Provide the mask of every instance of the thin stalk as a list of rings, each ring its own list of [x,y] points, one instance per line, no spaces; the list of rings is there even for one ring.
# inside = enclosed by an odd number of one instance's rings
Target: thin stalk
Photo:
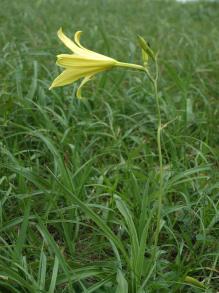
[[[154,237],[154,243],[155,249],[156,249],[158,242],[159,235],[161,223],[162,202],[163,198],[163,162],[161,146],[161,134],[162,126],[161,117],[160,104],[158,92],[158,85],[157,87],[158,81],[158,72],[159,74],[157,59],[155,56],[155,77],[152,76],[146,68],[145,70],[146,74],[150,80],[152,84],[154,92],[156,104],[157,112],[157,145],[159,160],[159,172],[160,178],[159,182],[158,203],[157,218],[157,222],[156,229]],[[153,256],[153,261],[156,256],[156,251]]]
[[[162,204],[163,196],[163,162],[161,146],[161,129],[162,131],[161,116],[160,105],[158,92],[157,85],[158,75],[158,71],[157,60],[155,60],[156,68],[156,76],[153,83],[154,92],[156,101],[157,113],[158,120],[157,127],[157,144],[159,160],[159,169],[160,177],[159,184],[158,203],[157,221],[157,225],[156,227],[154,244],[155,246],[156,247],[158,243],[159,233],[160,233],[161,219]]]
[[[118,62],[114,65],[120,67],[124,67],[131,68],[143,71],[145,71],[145,68],[141,65],[134,64],[130,63]]]

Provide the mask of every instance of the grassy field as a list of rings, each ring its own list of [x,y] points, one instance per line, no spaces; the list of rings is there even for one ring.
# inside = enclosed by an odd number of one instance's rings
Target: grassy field
[[[47,292],[80,293],[130,293],[201,292],[216,293],[219,289],[219,174],[218,170],[219,114],[218,100],[219,86],[219,4],[206,2],[183,4],[172,1],[138,0],[11,0],[0,0],[0,45],[1,49],[0,62],[0,157],[1,161],[0,190],[0,292],[33,293]],[[70,37],[77,30],[84,30],[83,42],[88,48],[125,62],[141,64],[141,53],[136,37],[139,33],[150,42],[152,48],[159,53],[159,74],[158,89],[161,106],[162,126],[162,148],[164,177],[162,189],[163,202],[158,244],[154,244],[157,224],[158,200],[160,176],[156,138],[157,118],[155,99],[149,80],[139,71],[117,69],[99,75],[82,90],[86,100],[76,100],[75,94],[78,84],[48,91],[50,84],[60,71],[55,64],[55,55],[69,52],[58,39],[56,33],[61,26]]]

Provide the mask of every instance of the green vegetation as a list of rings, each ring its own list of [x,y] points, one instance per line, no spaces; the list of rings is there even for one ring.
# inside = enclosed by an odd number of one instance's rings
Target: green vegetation
[[[0,96],[0,155],[1,161],[0,190],[0,292],[33,293],[46,292],[105,293],[204,292],[213,293],[219,291],[219,196],[218,149],[219,113],[218,103],[219,77],[219,3],[191,3],[184,5],[174,1],[98,0],[37,0],[1,0],[0,21]],[[56,32],[62,25],[67,35],[73,35],[76,30],[84,30],[82,41],[86,47],[124,62],[141,64],[141,54],[136,35],[142,35],[159,54],[160,77],[158,83],[158,93],[161,101],[163,166],[164,170],[162,219],[157,247],[154,247],[156,233],[160,174],[156,140],[157,114],[152,85],[140,71],[118,69],[99,75],[82,90],[86,100],[75,99],[76,85],[55,89],[49,92],[48,87],[60,71],[54,64],[56,54],[68,52],[57,39]]]

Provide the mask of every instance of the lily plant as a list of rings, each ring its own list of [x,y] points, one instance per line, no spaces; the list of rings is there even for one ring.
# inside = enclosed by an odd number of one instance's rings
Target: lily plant
[[[58,34],[59,39],[63,42],[65,46],[71,50],[73,54],[63,54],[57,55],[57,65],[65,69],[53,82],[50,87],[50,89],[71,84],[80,79],[83,79],[77,90],[76,96],[81,99],[81,89],[95,74],[115,68],[119,67],[128,68],[139,70],[145,73],[152,85],[154,91],[154,95],[157,108],[157,143],[159,162],[159,187],[156,201],[157,205],[156,220],[156,228],[154,234],[154,243],[151,260],[153,268],[159,254],[158,251],[158,244],[159,234],[161,229],[162,213],[163,185],[163,163],[161,147],[161,132],[162,128],[159,97],[157,85],[158,81],[158,69],[157,54],[154,53],[146,41],[142,37],[138,36],[138,40],[142,51],[142,65],[121,62],[109,57],[87,49],[81,45],[80,41],[81,31],[77,31],[74,37],[74,41],[70,39],[63,33],[62,29],[59,29]],[[153,74],[150,73],[149,66],[149,59],[153,62],[154,67]],[[143,268],[136,267],[132,270],[135,271],[135,278]],[[142,249],[139,242],[138,247],[139,254],[137,258],[141,258]],[[143,289],[146,284],[142,283],[141,289]],[[134,264],[135,260],[133,260]]]

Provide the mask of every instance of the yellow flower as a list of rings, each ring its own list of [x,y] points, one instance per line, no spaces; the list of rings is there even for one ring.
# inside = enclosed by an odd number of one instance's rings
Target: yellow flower
[[[62,31],[60,28],[57,34],[59,38],[74,54],[63,54],[57,55],[57,64],[65,69],[53,82],[49,89],[51,89],[55,87],[64,86],[74,82],[84,77],[77,91],[77,97],[81,97],[81,89],[83,85],[93,77],[97,73],[111,69],[114,67],[123,67],[134,68],[140,70],[145,70],[144,66],[133,64],[120,62],[114,59],[98,53],[89,50],[83,47],[80,42],[81,31],[77,31],[74,37],[74,41],[68,38]]]

